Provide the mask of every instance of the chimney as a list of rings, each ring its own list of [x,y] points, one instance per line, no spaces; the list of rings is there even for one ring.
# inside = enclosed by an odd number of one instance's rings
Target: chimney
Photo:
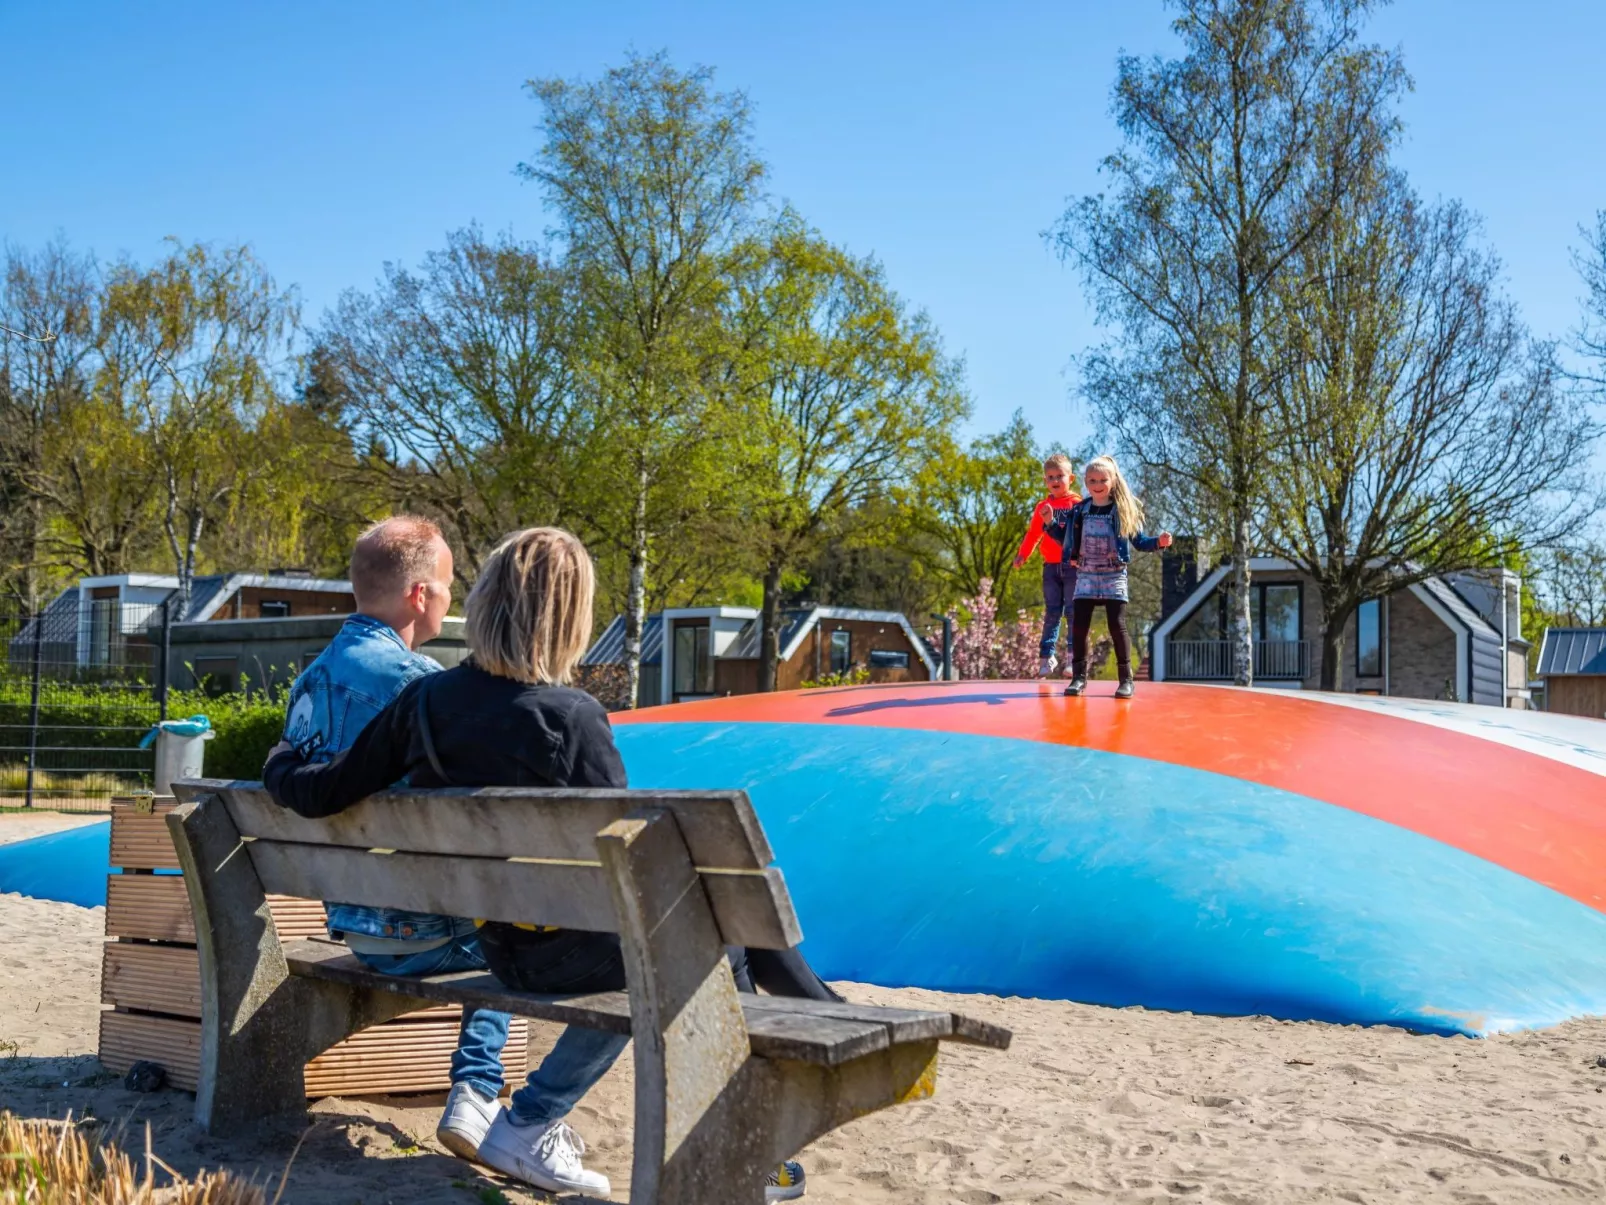
[[[1161,553],[1162,574],[1161,621],[1171,616],[1196,589],[1199,582],[1197,554],[1197,538],[1189,536],[1175,537],[1172,545]]]

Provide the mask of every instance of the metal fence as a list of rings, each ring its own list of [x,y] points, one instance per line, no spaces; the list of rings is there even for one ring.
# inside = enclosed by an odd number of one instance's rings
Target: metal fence
[[[154,751],[138,747],[156,721],[166,717],[171,616],[168,602],[135,603],[81,596],[71,590],[49,603],[32,608],[25,599],[0,595],[0,806],[79,811],[107,811],[111,797],[152,786]]]
[[[1229,641],[1186,641],[1170,640],[1166,647],[1166,677],[1175,680],[1231,680],[1234,676],[1234,645]],[[1254,677],[1267,680],[1292,680],[1305,678],[1309,672],[1309,641],[1255,641],[1254,646]]]

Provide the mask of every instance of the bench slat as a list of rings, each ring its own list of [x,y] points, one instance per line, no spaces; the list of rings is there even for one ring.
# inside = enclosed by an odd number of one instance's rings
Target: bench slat
[[[406,909],[414,911],[609,932],[618,931],[614,904],[599,864],[557,864],[413,853],[378,854],[356,848],[256,839],[246,847],[265,892]],[[803,940],[780,870],[772,867],[760,872],[701,876],[725,943],[764,949],[788,949]]]
[[[456,1003],[619,1033],[631,1033],[631,1015],[627,992],[608,992],[568,996],[549,996],[513,991],[487,972],[466,972],[415,979],[383,975],[366,968],[340,944],[303,939],[284,946],[287,963],[293,974],[449,1003]],[[792,1012],[772,1007],[770,999],[743,994],[742,999],[752,1052],[762,1057],[834,1066],[895,1043],[892,1025],[869,1018],[840,1019]],[[931,1014],[945,1021],[947,1014]]]
[[[759,996],[747,1007],[760,1010],[767,1009],[843,1020],[872,1021],[888,1026],[893,1042],[906,1042],[931,1039],[948,1039],[998,1049],[1008,1049],[1012,1036],[1010,1031],[957,1013],[906,1009],[838,1002]]]
[[[775,860],[746,792],[634,791],[520,788],[444,788],[388,791],[372,796],[335,816],[310,820],[278,806],[259,782],[197,779],[174,783],[174,794],[187,801],[210,793],[220,795],[242,836],[310,843],[488,857],[523,856],[596,861],[596,834],[612,822],[641,808],[661,808],[674,813],[695,865],[701,867],[760,871]]]

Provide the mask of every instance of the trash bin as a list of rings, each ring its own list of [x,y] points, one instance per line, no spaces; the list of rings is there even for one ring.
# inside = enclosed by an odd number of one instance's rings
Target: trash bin
[[[180,779],[201,777],[203,773],[204,743],[214,737],[208,717],[199,715],[181,720],[159,721],[141,741],[141,749],[155,743],[154,790],[159,795],[170,795],[172,782]]]

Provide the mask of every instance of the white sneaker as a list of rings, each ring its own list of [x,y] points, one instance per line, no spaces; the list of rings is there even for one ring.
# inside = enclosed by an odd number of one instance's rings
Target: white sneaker
[[[561,1120],[542,1125],[517,1126],[505,1109],[498,1115],[478,1149],[478,1161],[548,1192],[575,1191],[606,1197],[610,1192],[610,1183],[606,1176],[585,1170],[580,1159],[586,1148],[580,1136]]]
[[[766,1201],[786,1201],[800,1198],[805,1194],[806,1188],[804,1168],[798,1162],[788,1161],[779,1165],[769,1176],[766,1183]]]
[[[437,1140],[456,1156],[472,1160],[477,1158],[479,1148],[502,1108],[494,1097],[488,1099],[469,1083],[459,1083],[453,1085],[436,1131]]]
[[[1039,678],[1046,678],[1051,677],[1057,664],[1057,660],[1055,656],[1049,655],[1040,658],[1038,674]]]

